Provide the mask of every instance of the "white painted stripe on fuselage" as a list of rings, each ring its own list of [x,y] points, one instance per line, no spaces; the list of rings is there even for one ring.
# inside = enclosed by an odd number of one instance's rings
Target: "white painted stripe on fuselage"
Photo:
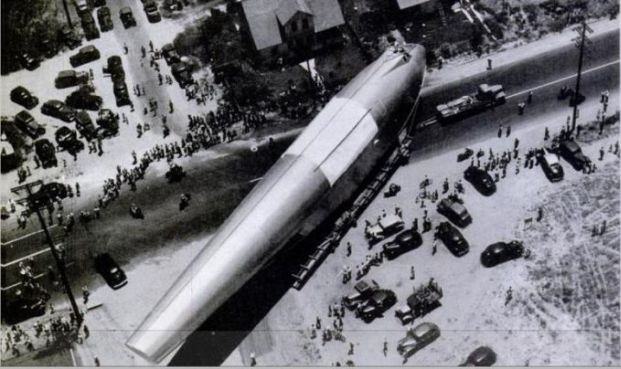
[[[332,100],[317,117],[313,120],[302,134],[287,150],[285,154],[298,155],[312,162],[324,174],[331,186],[341,177],[354,162],[366,147],[370,144],[377,133],[379,128],[369,109],[352,99],[336,97]]]

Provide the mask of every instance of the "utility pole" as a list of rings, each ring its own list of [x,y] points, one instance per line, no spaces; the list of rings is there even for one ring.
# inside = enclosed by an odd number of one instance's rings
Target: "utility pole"
[[[578,117],[578,105],[585,99],[580,93],[580,86],[583,63],[583,59],[585,50],[585,44],[591,44],[591,40],[586,35],[587,32],[592,33],[593,31],[586,23],[586,15],[584,15],[580,26],[575,27],[573,30],[578,32],[579,36],[573,39],[575,45],[579,50],[578,70],[574,94],[570,99],[570,104],[573,108],[571,132],[574,132],[576,125],[576,121]]]
[[[66,273],[65,261],[59,255],[41,212],[42,205],[48,205],[51,200],[49,198],[43,203],[35,203],[33,197],[33,193],[32,189],[35,187],[41,187],[44,183],[40,180],[28,183],[11,189],[12,193],[19,194],[21,191],[26,190],[28,196],[26,198],[18,200],[19,203],[26,203],[31,211],[34,211],[37,215],[38,219],[43,230],[52,255],[55,260],[65,291],[69,299],[79,327],[83,323],[83,318],[80,312],[69,283]]]
[[[73,29],[74,27],[71,18],[69,10],[67,3],[67,0],[62,0],[63,4],[63,6],[66,16],[69,27]]]

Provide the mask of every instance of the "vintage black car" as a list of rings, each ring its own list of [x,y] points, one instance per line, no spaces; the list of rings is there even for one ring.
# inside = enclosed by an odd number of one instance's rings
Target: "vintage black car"
[[[444,198],[438,203],[437,208],[438,213],[444,216],[459,227],[463,228],[472,223],[472,218],[463,204],[450,198]]]
[[[82,27],[84,33],[87,40],[91,40],[99,38],[100,34],[95,22],[94,18],[90,12],[85,12],[80,15]]]
[[[128,90],[125,81],[115,81],[113,84],[113,91],[115,96],[116,102],[117,107],[119,107],[127,105],[131,105],[131,99],[130,101]]]
[[[119,128],[118,124],[119,120],[119,116],[108,109],[101,109],[98,114],[96,122],[99,127],[98,132],[104,137],[109,137],[117,135]]]
[[[394,259],[403,254],[407,252],[415,249],[422,245],[422,238],[420,234],[412,229],[407,230],[403,231],[396,236],[394,240],[383,245],[383,252],[387,259]]]
[[[132,11],[130,7],[124,7],[120,9],[120,18],[123,24],[124,28],[129,28],[133,26],[136,26],[136,21],[133,15]]]
[[[57,100],[49,100],[41,106],[41,110],[42,114],[46,115],[62,120],[66,122],[72,122],[75,118],[75,113],[73,109],[69,108],[66,104],[61,101]]]
[[[378,317],[382,316],[382,314],[393,306],[394,306],[397,301],[396,295],[393,291],[385,289],[378,289],[372,293],[366,301],[359,305],[355,312],[356,316],[361,318],[364,321],[368,323]]]
[[[561,157],[567,161],[575,170],[580,171],[588,165],[589,158],[585,156],[582,152],[580,147],[575,141],[571,140],[565,140],[559,143],[558,151]]]
[[[73,130],[67,127],[60,127],[55,133],[55,138],[58,146],[67,151],[73,153],[80,151],[84,148],[84,144],[77,138],[77,133]]]
[[[148,0],[144,2],[143,8],[149,22],[152,23],[156,23],[161,21],[161,15],[159,11],[158,10],[157,3],[153,0]]]
[[[185,176],[186,175],[183,169],[180,165],[172,163],[169,169],[165,175],[169,183],[173,183],[181,181]]]
[[[490,245],[481,253],[481,262],[484,267],[492,267],[505,262],[522,257],[526,253],[522,242],[518,241],[512,241],[510,242],[498,242]]]
[[[486,346],[480,346],[471,353],[468,357],[465,362],[459,365],[463,367],[467,366],[469,367],[473,366],[478,367],[489,367],[493,365],[496,361],[497,356],[495,352],[490,348]]]
[[[17,324],[34,317],[43,316],[46,311],[46,303],[44,299],[26,298],[11,298],[9,299],[4,299],[2,309],[2,318],[5,323],[9,325]]]
[[[104,6],[98,9],[97,10],[97,17],[101,31],[106,32],[112,30],[114,26],[112,21],[110,9],[108,7]]]
[[[35,139],[45,134],[45,128],[37,122],[35,120],[29,112],[23,110],[15,115],[14,122],[18,129],[19,129],[31,138]]]
[[[128,282],[127,278],[124,272],[112,257],[107,253],[103,253],[95,257],[94,265],[96,270],[104,279],[109,286],[113,289],[118,289],[126,285]]]
[[[25,52],[19,55],[20,64],[23,66],[22,67],[30,71],[32,71],[36,69],[40,66],[40,61],[27,52]]]
[[[537,157],[541,167],[547,179],[551,182],[556,182],[561,181],[564,177],[564,171],[562,167],[556,154],[547,153],[543,150],[537,154]]]
[[[30,203],[33,207],[38,208],[43,208],[47,206],[51,202],[64,199],[68,196],[68,192],[66,186],[63,184],[55,182],[51,182],[42,185],[30,198]]]
[[[57,166],[56,149],[50,141],[46,139],[41,139],[35,142],[35,152],[40,161],[42,166],[44,169]]]
[[[101,107],[103,103],[103,100],[100,96],[89,93],[87,89],[78,89],[67,96],[65,101],[68,106],[74,109],[84,109],[94,111],[98,111]]]
[[[72,50],[77,48],[77,47],[81,46],[82,42],[80,38],[73,31],[68,25],[62,27],[59,31],[59,40],[65,44],[68,48]]]
[[[183,88],[194,83],[191,74],[190,68],[185,62],[179,62],[172,65],[171,70],[173,76],[178,83],[181,88]]]
[[[99,59],[100,57],[100,52],[95,46],[91,45],[87,45],[87,46],[80,48],[77,54],[70,56],[70,63],[73,67],[77,67]]]
[[[171,43],[169,43],[162,46],[161,51],[162,55],[164,58],[167,64],[170,65],[177,63],[181,61],[179,54]]]
[[[448,222],[443,222],[438,225],[436,230],[436,234],[438,238],[442,241],[449,250],[453,254],[458,257],[462,256],[468,253],[469,249],[469,245],[459,230],[453,226]]]
[[[57,45],[56,47],[56,42],[52,40],[49,36],[45,35],[44,35],[40,38],[39,43],[39,49],[46,58],[51,58],[57,54],[58,52]]]
[[[39,102],[38,98],[30,93],[25,87],[21,86],[16,86],[10,93],[10,99],[15,103],[20,105],[29,110],[35,107]]]
[[[98,136],[96,127],[90,117],[86,111],[80,111],[76,113],[76,117],[75,122],[77,130],[83,138],[84,137],[88,141],[90,141]]]
[[[102,68],[103,73],[110,74],[111,78],[113,82],[119,82],[124,81],[125,77],[125,73],[123,67],[121,57],[117,55],[111,55],[107,60],[107,66]]]
[[[496,190],[496,186],[492,178],[487,171],[481,169],[474,166],[469,166],[464,173],[464,178],[469,182],[482,194],[486,196],[492,195]]]
[[[379,290],[379,285],[373,279],[369,282],[365,280],[360,280],[354,287],[355,292],[347,296],[343,297],[342,302],[344,306],[351,310],[355,310],[363,301],[372,295],[375,291]]]

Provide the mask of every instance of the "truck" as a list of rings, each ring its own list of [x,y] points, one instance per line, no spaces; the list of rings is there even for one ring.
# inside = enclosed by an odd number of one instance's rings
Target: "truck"
[[[98,114],[98,117],[96,118],[96,122],[99,127],[98,132],[104,137],[109,137],[118,135],[119,125],[118,126],[119,119],[119,115],[115,113],[108,109],[101,109]]]
[[[495,85],[481,84],[475,93],[463,96],[443,104],[437,105],[436,110],[436,115],[439,122],[450,122],[461,119],[476,114],[485,110],[506,103],[506,96],[502,84]]]
[[[401,322],[404,325],[408,324],[415,319],[423,316],[441,305],[439,300],[444,296],[441,287],[431,278],[428,283],[415,288],[413,294],[408,297],[406,301],[406,305],[400,307],[395,311],[395,315]]]
[[[371,245],[372,245],[391,236],[404,229],[405,224],[403,220],[399,215],[395,214],[390,214],[380,218],[375,224],[367,223],[365,230],[365,237]]]

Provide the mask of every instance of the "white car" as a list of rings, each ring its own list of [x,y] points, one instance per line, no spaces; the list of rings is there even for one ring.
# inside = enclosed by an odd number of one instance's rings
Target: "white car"
[[[402,338],[398,343],[397,350],[399,354],[406,358],[411,356],[437,339],[440,335],[440,329],[435,323],[425,322],[406,332],[406,337]]]

